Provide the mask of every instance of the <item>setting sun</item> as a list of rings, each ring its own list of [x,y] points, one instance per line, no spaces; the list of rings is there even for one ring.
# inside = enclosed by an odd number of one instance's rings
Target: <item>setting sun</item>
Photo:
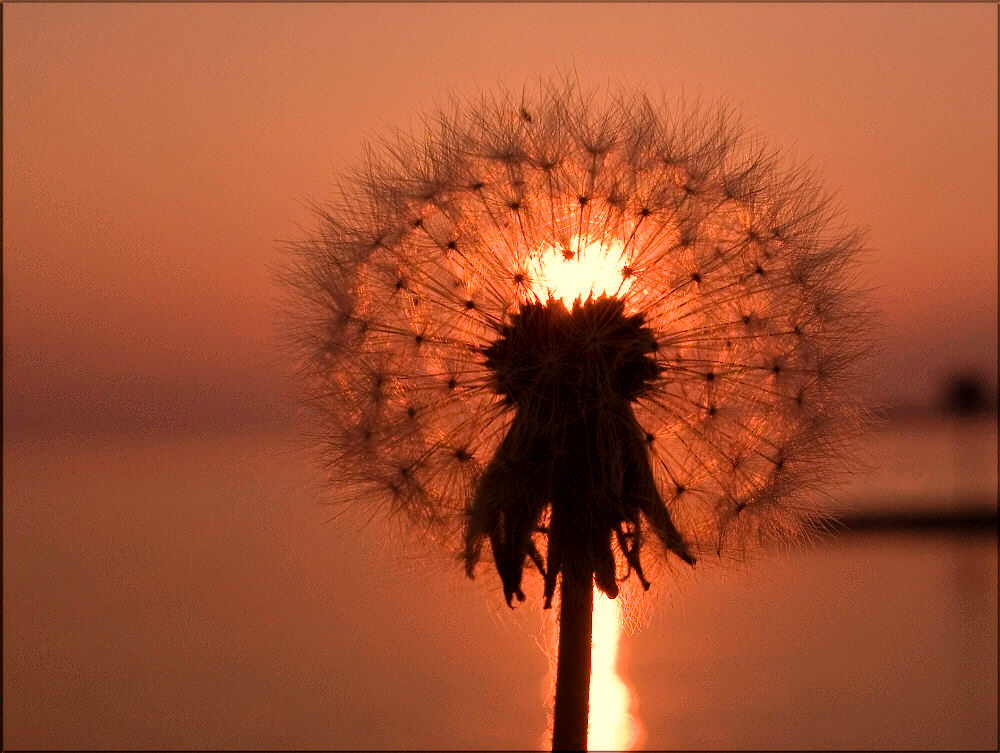
[[[622,272],[626,264],[624,245],[617,240],[595,241],[584,241],[575,236],[569,248],[561,248],[551,245],[543,246],[537,255],[531,256],[528,266],[532,282],[531,289],[540,300],[544,301],[551,297],[562,301],[568,309],[577,298],[585,302],[589,296],[620,296],[626,293],[632,280]]]

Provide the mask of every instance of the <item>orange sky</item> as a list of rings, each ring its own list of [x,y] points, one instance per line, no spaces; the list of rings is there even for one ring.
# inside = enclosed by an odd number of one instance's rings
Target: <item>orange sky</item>
[[[844,204],[850,222],[869,226],[872,254],[863,274],[885,310],[885,345],[874,357],[873,394],[887,402],[929,401],[941,375],[966,366],[996,375],[997,205],[997,12],[986,5],[701,5],[256,4],[36,5],[4,7],[4,430],[81,431],[127,429],[197,431],[274,425],[283,419],[283,367],[275,355],[272,268],[280,263],[280,240],[301,237],[310,220],[302,202],[328,196],[339,172],[359,159],[364,138],[408,125],[450,92],[467,94],[500,81],[515,85],[574,63],[583,82],[643,84],[650,90],[727,98],[741,107],[746,121],[776,144],[816,167]]]

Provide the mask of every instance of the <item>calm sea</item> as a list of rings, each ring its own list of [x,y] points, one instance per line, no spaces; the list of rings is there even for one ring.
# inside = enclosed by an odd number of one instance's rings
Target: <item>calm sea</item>
[[[469,585],[460,572],[409,546],[401,556],[383,524],[329,519],[308,460],[284,435],[200,438],[4,439],[4,748],[535,748],[546,728],[546,621],[531,607],[509,614],[488,574]],[[721,572],[663,585],[649,624],[623,641],[622,669],[633,690],[644,747],[691,749],[997,749],[997,539],[994,533],[840,534],[801,550],[766,559],[740,572]],[[871,468],[840,491],[838,507],[856,513],[901,509],[997,508],[997,439],[995,418],[966,422],[936,420],[887,426],[872,440],[865,457]]]

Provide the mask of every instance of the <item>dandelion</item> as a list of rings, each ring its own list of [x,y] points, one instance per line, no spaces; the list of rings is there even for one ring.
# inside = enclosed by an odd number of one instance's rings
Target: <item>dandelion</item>
[[[320,229],[298,248],[292,280],[299,300],[297,331],[309,394],[321,417],[325,460],[340,503],[398,514],[454,552],[470,577],[490,558],[508,605],[525,600],[525,574],[538,570],[545,609],[561,591],[553,747],[585,748],[593,587],[614,599],[627,581],[649,589],[648,564],[668,558],[687,567],[707,558],[742,558],[756,547],[798,539],[824,522],[816,497],[844,463],[860,412],[849,391],[850,368],[865,348],[866,308],[853,287],[852,269],[862,236],[837,224],[838,213],[807,172],[783,167],[775,152],[751,138],[728,109],[658,105],[636,92],[598,99],[560,81],[519,96],[502,92],[428,118],[422,137],[400,137],[373,150],[335,206],[318,209]]]

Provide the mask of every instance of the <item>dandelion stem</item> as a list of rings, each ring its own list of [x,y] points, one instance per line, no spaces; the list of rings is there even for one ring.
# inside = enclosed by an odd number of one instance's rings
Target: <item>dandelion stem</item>
[[[552,750],[586,750],[587,742],[592,643],[593,607],[593,595],[592,574],[573,568],[564,568],[561,573],[559,630]]]

